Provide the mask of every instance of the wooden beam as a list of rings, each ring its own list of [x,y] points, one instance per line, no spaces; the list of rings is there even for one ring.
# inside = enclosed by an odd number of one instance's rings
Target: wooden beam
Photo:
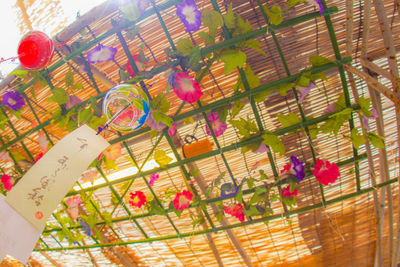
[[[49,256],[47,252],[42,251],[41,254],[46,257],[46,259],[50,261],[53,265],[57,267],[61,267],[61,265],[57,263],[54,259],[51,259],[53,258]]]
[[[395,104],[399,102],[399,97],[394,94],[389,88],[381,84],[379,81],[363,71],[356,68],[350,65],[345,65],[344,68],[348,71],[357,76],[364,81],[370,86],[374,89],[381,93],[395,103]]]
[[[392,75],[387,71],[383,69],[374,63],[368,60],[364,59],[361,58],[360,61],[362,65],[362,66],[379,75],[387,79],[392,81],[392,80],[397,84],[399,84],[400,82],[400,78]]]

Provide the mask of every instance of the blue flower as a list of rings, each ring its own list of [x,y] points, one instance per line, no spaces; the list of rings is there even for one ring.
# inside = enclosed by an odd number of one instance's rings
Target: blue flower
[[[81,219],[79,220],[80,224],[85,232],[86,232],[87,236],[91,236],[91,229],[89,225],[84,221]]]
[[[224,183],[221,187],[221,199],[223,199],[228,198],[234,196],[238,193],[239,187],[236,186],[231,183]]]

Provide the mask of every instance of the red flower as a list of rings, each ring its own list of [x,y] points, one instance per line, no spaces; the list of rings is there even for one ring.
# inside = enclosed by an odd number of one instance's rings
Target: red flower
[[[176,210],[183,210],[189,207],[191,201],[193,197],[193,195],[190,191],[186,190],[184,190],[181,192],[176,194],[174,201],[173,199],[173,204]]]
[[[135,63],[139,71],[143,71],[141,70],[145,69],[146,64],[141,62],[140,59],[141,58],[139,54],[137,54],[132,56]],[[129,74],[132,78],[136,76],[136,75],[130,63],[128,62],[126,66],[126,70],[127,70]]]
[[[13,185],[13,179],[9,176],[5,174],[1,176],[1,182],[6,190],[9,191],[12,189]]]
[[[224,206],[224,212],[239,219],[239,221],[244,222],[245,216],[243,211],[243,207],[241,203],[236,203],[238,204],[232,204],[228,206]]]
[[[134,193],[130,193],[130,197],[131,201],[129,201],[129,202],[131,206],[135,206],[139,208],[143,206],[146,202],[146,198],[145,194],[141,191],[137,191]]]
[[[315,162],[313,174],[321,184],[326,185],[331,184],[329,183],[334,183],[340,175],[339,169],[337,165],[326,160],[326,161],[319,159],[317,159],[316,164]]]
[[[285,166],[284,164],[284,168],[279,172],[282,174],[286,172],[289,172],[291,168],[291,164],[286,164]]]
[[[36,156],[35,160],[33,164],[35,164],[37,162],[43,157],[44,153],[42,152],[40,153],[39,153],[37,157]]]
[[[294,189],[293,192],[290,192],[290,185],[289,185],[284,189],[282,189],[281,194],[282,192],[282,196],[287,197],[297,196],[298,194],[298,190]]]

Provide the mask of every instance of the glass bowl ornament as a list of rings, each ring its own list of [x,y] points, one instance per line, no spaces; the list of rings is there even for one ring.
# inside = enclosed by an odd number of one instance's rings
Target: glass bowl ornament
[[[53,40],[44,33],[40,31],[31,31],[23,36],[19,43],[17,53],[21,64],[25,69],[30,70],[40,70],[47,66],[50,62],[53,56],[54,52],[54,45]]]
[[[103,100],[103,110],[108,122],[107,124],[116,130],[121,131],[133,131],[139,129],[146,122],[150,109],[148,97],[141,89],[129,84],[122,84],[114,87],[108,91]]]

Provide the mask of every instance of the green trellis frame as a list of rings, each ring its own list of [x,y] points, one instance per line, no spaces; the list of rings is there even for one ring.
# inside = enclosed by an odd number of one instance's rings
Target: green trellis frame
[[[316,73],[337,67],[339,72],[347,106],[356,109],[360,109],[358,105],[351,104],[343,65],[351,62],[351,58],[342,58],[340,54],[330,15],[338,11],[336,7],[327,8],[325,1],[321,0],[325,8],[324,17],[336,59],[335,62],[312,68],[295,74],[291,74],[275,32],[283,28],[301,23],[320,16],[319,11],[284,21],[277,26],[270,25],[267,17],[261,5],[261,0],[256,1],[261,10],[267,26],[250,32],[241,36],[231,37],[228,31],[224,28],[225,41],[201,49],[201,56],[229,47],[242,41],[269,33],[271,34],[286,72],[287,76],[281,79],[250,89],[243,70],[239,67],[238,71],[246,90],[231,97],[222,99],[203,106],[199,103],[199,108],[179,115],[184,104],[183,102],[173,118],[174,122],[180,121],[197,114],[201,114],[209,127],[217,149],[188,159],[181,159],[171,139],[165,131],[159,136],[152,149],[140,166],[126,143],[127,140],[151,131],[148,126],[137,131],[120,136],[110,141],[111,144],[122,143],[134,164],[138,169],[138,173],[115,181],[109,181],[101,168],[97,169],[107,183],[88,188],[70,192],[68,196],[108,187],[118,201],[111,214],[121,205],[128,215],[123,217],[113,218],[112,222],[132,221],[143,235],[142,239],[111,243],[102,243],[93,236],[94,245],[83,245],[78,242],[77,246],[63,247],[52,234],[62,230],[62,228],[55,228],[43,231],[50,234],[60,247],[50,247],[40,238],[45,247],[35,251],[72,250],[116,246],[172,239],[221,231],[247,225],[260,223],[312,210],[349,199],[389,185],[397,181],[397,178],[389,180],[374,187],[361,188],[359,162],[366,159],[366,154],[359,155],[357,150],[353,147],[353,158],[337,163],[340,167],[353,164],[355,168],[356,184],[356,191],[333,199],[326,200],[322,186],[320,187],[322,199],[320,203],[305,207],[299,208],[289,211],[283,202],[281,203],[284,209],[283,213],[216,228],[206,208],[209,204],[219,201],[219,198],[201,199],[199,203],[191,206],[194,207],[199,206],[211,227],[201,231],[186,233],[180,233],[169,216],[171,210],[163,208],[164,214],[176,233],[171,235],[150,238],[136,220],[153,215],[148,213],[136,215],[131,214],[129,210],[122,201],[135,179],[141,177],[156,200],[161,203],[153,190],[149,185],[145,177],[153,173],[177,167],[181,169],[186,179],[191,180],[185,164],[218,155],[222,158],[230,176],[234,180],[230,167],[223,153],[237,149],[244,146],[262,141],[261,135],[223,147],[218,142],[205,112],[218,107],[223,107],[236,100],[248,98],[259,129],[261,132],[265,129],[254,101],[253,96],[261,92],[269,91],[278,86],[292,82],[299,78],[304,71],[310,71]],[[69,60],[79,56],[87,67],[87,63],[82,54],[102,40],[113,35],[117,36],[133,69],[138,70],[121,31],[133,25],[136,21],[122,25],[113,25],[112,29],[95,38],[88,43],[54,64],[41,73],[48,83],[51,89],[54,89],[48,74],[55,71]],[[50,120],[41,122],[24,91],[34,85],[38,80],[34,79],[18,89],[25,99],[36,120],[39,125],[20,135],[10,120],[8,123],[16,138],[5,143],[0,136],[0,151],[3,151],[15,144],[19,143],[33,161],[33,156],[24,144],[24,138],[39,130],[43,130],[50,143],[54,144],[45,128],[50,124]],[[142,171],[143,166],[150,158],[156,147],[165,137],[175,156],[177,161],[162,168],[156,168],[149,171]],[[302,120],[301,123],[277,130],[273,134],[282,135],[296,129],[303,128],[307,135],[307,140],[311,150],[314,162],[316,157],[311,139],[309,135],[308,126],[325,121],[331,114],[327,114],[307,121],[301,106],[298,102],[296,90],[292,88]],[[153,7],[142,15],[138,20],[142,20],[156,14],[172,49],[176,50],[175,45],[159,12],[178,4],[179,0],[171,0],[158,6],[151,0]],[[114,188],[113,184],[129,181],[129,185],[121,196]],[[102,98],[106,92],[101,93],[90,70],[88,75],[97,93],[96,99]],[[272,154],[270,151],[268,156],[275,179],[278,174]],[[90,199],[90,202],[103,220],[96,224],[102,228],[107,224],[96,206]],[[166,71],[162,66],[152,70],[152,75]],[[221,12],[216,1],[210,0],[215,11]],[[88,104],[89,100],[85,100],[77,106],[81,108]],[[244,195],[253,193],[255,189],[243,190]],[[354,122],[352,117],[349,121],[350,130],[354,128]],[[15,164],[16,171],[22,172],[16,163],[15,159],[10,155]],[[141,82],[140,84],[144,91],[149,95],[145,84]],[[0,105],[0,111],[8,118],[7,112]],[[70,230],[82,228],[79,226],[71,226]],[[110,227],[116,237],[120,238],[116,231]],[[199,196],[195,188],[191,186],[195,194]],[[58,217],[52,216],[62,225]],[[306,179],[310,177],[311,173],[307,173]],[[0,168],[1,173],[5,172]],[[281,182],[276,185],[281,186]]]

